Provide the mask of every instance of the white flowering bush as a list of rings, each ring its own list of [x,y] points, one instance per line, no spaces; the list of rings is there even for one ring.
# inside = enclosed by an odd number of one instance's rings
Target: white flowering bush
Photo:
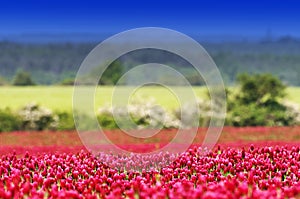
[[[107,106],[99,109],[99,114],[98,118],[101,126],[109,129],[122,127],[123,128],[129,128],[127,129],[136,128],[140,129],[151,128],[179,128],[181,124],[180,121],[169,112],[164,109],[160,106],[156,104],[154,99],[147,99],[147,100],[140,98],[136,98],[129,104],[125,107],[111,107]],[[115,121],[118,117],[118,123]],[[130,118],[127,118],[129,114]]]
[[[32,103],[27,105],[18,112],[19,117],[20,116],[22,123],[22,129],[29,130],[37,130],[52,129],[56,129],[58,125],[59,120],[57,115],[53,114],[51,110],[41,107],[34,103]]]
[[[216,115],[216,113],[219,107],[218,104],[200,99],[198,99],[196,103],[189,103],[185,104],[180,108],[178,108],[170,112],[167,111],[160,106],[156,104],[154,99],[147,99],[137,98],[125,107],[116,107],[106,106],[99,109],[99,114],[98,119],[101,126],[108,129],[120,128],[120,127],[128,129],[136,128],[140,129],[151,128],[189,128],[201,126],[208,126],[212,117],[225,117]],[[130,117],[128,120],[128,114]]]
[[[200,119],[199,114],[201,113],[202,115],[202,118],[205,118],[204,117],[203,113],[200,112],[203,109],[207,109],[208,104],[205,101],[198,99],[196,103],[188,103],[184,104],[181,108],[178,108],[174,110],[174,115],[180,122],[181,127],[184,128],[196,127],[199,126]]]
[[[220,117],[221,118],[226,116],[222,115],[218,115],[218,109],[220,109],[220,104],[209,101],[210,100],[197,99],[196,103],[189,103],[185,104],[180,108],[175,109],[174,112],[175,117],[180,121],[182,129],[183,128],[188,128],[201,126],[204,127],[209,126],[209,124],[211,120],[211,118],[216,118]]]

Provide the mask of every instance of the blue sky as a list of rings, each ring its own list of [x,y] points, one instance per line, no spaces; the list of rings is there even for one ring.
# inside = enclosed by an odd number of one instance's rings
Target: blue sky
[[[149,26],[153,26],[169,28],[189,34],[208,35],[232,35],[261,36],[265,35],[268,30],[275,35],[291,35],[300,37],[300,1],[284,0],[280,1],[276,0],[230,1],[217,1],[213,0],[197,1],[165,1],[161,0],[117,1],[101,1],[49,0],[40,1],[34,0],[19,1],[13,0],[0,0],[0,35],[33,33],[116,33],[133,28]]]

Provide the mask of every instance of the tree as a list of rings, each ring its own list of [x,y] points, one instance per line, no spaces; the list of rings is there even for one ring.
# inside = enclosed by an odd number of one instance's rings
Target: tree
[[[26,86],[35,85],[35,84],[31,78],[30,74],[22,70],[18,70],[13,80],[13,85],[20,86]]]
[[[286,87],[279,79],[275,77],[270,74],[258,74],[252,75],[246,74],[242,74],[238,76],[237,81],[240,87],[237,93],[233,98],[229,98],[228,106],[227,119],[227,125],[240,126],[281,126],[292,125],[296,123],[296,118],[288,112],[288,108],[283,104],[281,100],[285,95],[285,91]]]
[[[95,82],[92,81],[99,79],[98,84],[99,85],[116,85],[124,73],[124,67],[121,63],[120,61],[116,60],[109,64],[107,68],[103,71],[105,65],[101,65],[92,69],[86,73],[80,75],[76,77],[76,82],[74,78],[74,83],[78,84],[79,85],[93,85]],[[101,75],[102,73],[101,78],[100,77],[100,73]]]
[[[240,91],[237,96],[237,98],[242,104],[246,104],[255,103],[258,105],[263,105],[267,103],[274,102],[278,102],[278,100],[284,97],[285,97],[285,92],[286,86],[276,77],[270,74],[257,74],[253,75],[245,74],[246,73],[238,75],[237,80],[237,81],[240,85]]]
[[[103,73],[103,74],[99,81],[99,85],[113,85],[117,84],[118,81],[121,77],[123,73],[123,67],[120,61],[113,61],[108,67]]]

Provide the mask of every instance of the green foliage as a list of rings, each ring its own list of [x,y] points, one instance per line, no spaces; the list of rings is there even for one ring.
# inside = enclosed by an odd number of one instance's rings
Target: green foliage
[[[58,117],[58,123],[56,129],[57,130],[74,130],[75,128],[74,120],[73,118],[73,114],[68,112],[57,112],[56,114]]]
[[[92,69],[92,70],[85,74],[82,74],[76,78],[76,84],[83,85],[94,85],[94,80],[98,80],[99,79],[98,85],[115,85],[123,74],[124,71],[123,70],[124,68],[120,61],[117,60],[113,62],[104,70],[104,66],[99,66]],[[100,79],[100,74],[102,74],[101,77]]]
[[[64,80],[60,82],[60,85],[67,86],[73,86],[75,81],[74,78],[68,78],[64,79]]]
[[[20,70],[16,72],[16,74],[13,81],[13,85],[18,86],[28,86],[35,85],[35,84],[31,78],[31,75],[27,72]]]
[[[291,124],[293,118],[289,117],[286,113],[285,110],[278,110],[270,111],[272,110],[268,107],[260,106],[259,108],[256,104],[252,103],[251,104],[245,105],[238,105],[240,106],[234,108],[228,113],[226,123],[231,126],[286,126]]]
[[[259,105],[268,105],[267,103],[271,102],[275,102],[279,99],[284,97],[285,96],[285,92],[286,87],[279,79],[275,77],[271,74],[261,74],[249,75],[244,73],[239,75],[238,74],[237,81],[240,85],[240,91],[238,97],[237,95],[237,100],[239,100],[242,104],[246,104],[255,103]]]
[[[226,125],[241,126],[283,126],[292,125],[296,123],[296,119],[292,114],[288,114],[288,110],[286,106],[281,103],[282,100],[285,95],[285,86],[279,79],[275,77],[270,74],[259,74],[251,75],[247,74],[243,74],[238,76],[237,80],[240,85],[240,88],[237,93],[233,98],[228,100],[228,113],[226,121]]]
[[[121,64],[122,63],[118,61],[114,61],[114,62],[110,64],[108,68],[104,71],[102,76],[99,81],[99,84],[102,85],[115,85],[118,81],[122,75],[123,73],[123,68]],[[98,74],[100,73],[96,73],[94,74]]]
[[[18,130],[22,129],[21,128],[21,120],[17,115],[13,113],[8,109],[2,109],[4,110],[0,110],[0,132],[8,132]]]
[[[106,114],[105,113],[98,115],[97,118],[100,126],[104,128],[105,129],[119,129],[119,127],[115,121],[113,115],[109,114]]]

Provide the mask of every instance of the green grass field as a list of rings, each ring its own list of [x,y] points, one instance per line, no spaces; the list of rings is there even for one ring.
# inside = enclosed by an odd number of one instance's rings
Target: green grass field
[[[300,87],[288,87],[287,90],[287,100],[289,100],[296,103],[300,105]]]
[[[6,87],[0,87],[0,93],[1,99],[0,108],[4,108],[8,107],[13,110],[19,109],[25,105],[31,103],[36,103],[44,107],[49,108],[53,110],[66,111],[72,111],[73,86],[43,86],[21,87]],[[171,109],[179,106],[179,103],[174,94],[167,89],[163,87],[147,86],[148,87],[143,87],[134,92],[133,96],[140,96],[144,98],[155,98],[157,103],[168,109]],[[95,107],[100,107],[111,104],[113,90],[113,86],[105,86],[101,87],[98,87],[95,96]],[[206,88],[204,87],[194,87],[195,94],[199,97],[203,98],[205,96]],[[187,88],[181,87],[176,87],[176,92],[181,93],[182,96],[188,97],[187,92]],[[120,89],[121,93],[128,93],[129,88],[124,87]],[[116,97],[117,101],[126,99],[121,94]]]
[[[45,107],[49,108],[53,110],[66,111],[72,111],[72,106],[73,86],[51,86],[15,87],[6,87],[0,87],[0,93],[1,99],[0,108],[4,108],[8,107],[13,110],[17,110],[27,104],[33,102]],[[147,98],[151,97],[155,98],[157,103],[168,109],[171,109],[179,106],[179,102],[176,98],[174,94],[163,87],[146,86],[148,87],[143,87],[137,90],[134,95],[138,95]],[[109,105],[112,99],[113,87],[109,86],[98,87],[95,100],[96,107],[101,107],[105,105]],[[289,87],[287,90],[287,100],[300,104],[300,87]],[[194,91],[199,98],[206,98],[206,87],[194,87]],[[187,92],[187,88],[181,87],[176,87],[176,92],[180,93],[188,98]],[[123,87],[120,90],[125,93],[129,90]],[[120,100],[124,100],[124,97],[119,96],[114,99]]]

